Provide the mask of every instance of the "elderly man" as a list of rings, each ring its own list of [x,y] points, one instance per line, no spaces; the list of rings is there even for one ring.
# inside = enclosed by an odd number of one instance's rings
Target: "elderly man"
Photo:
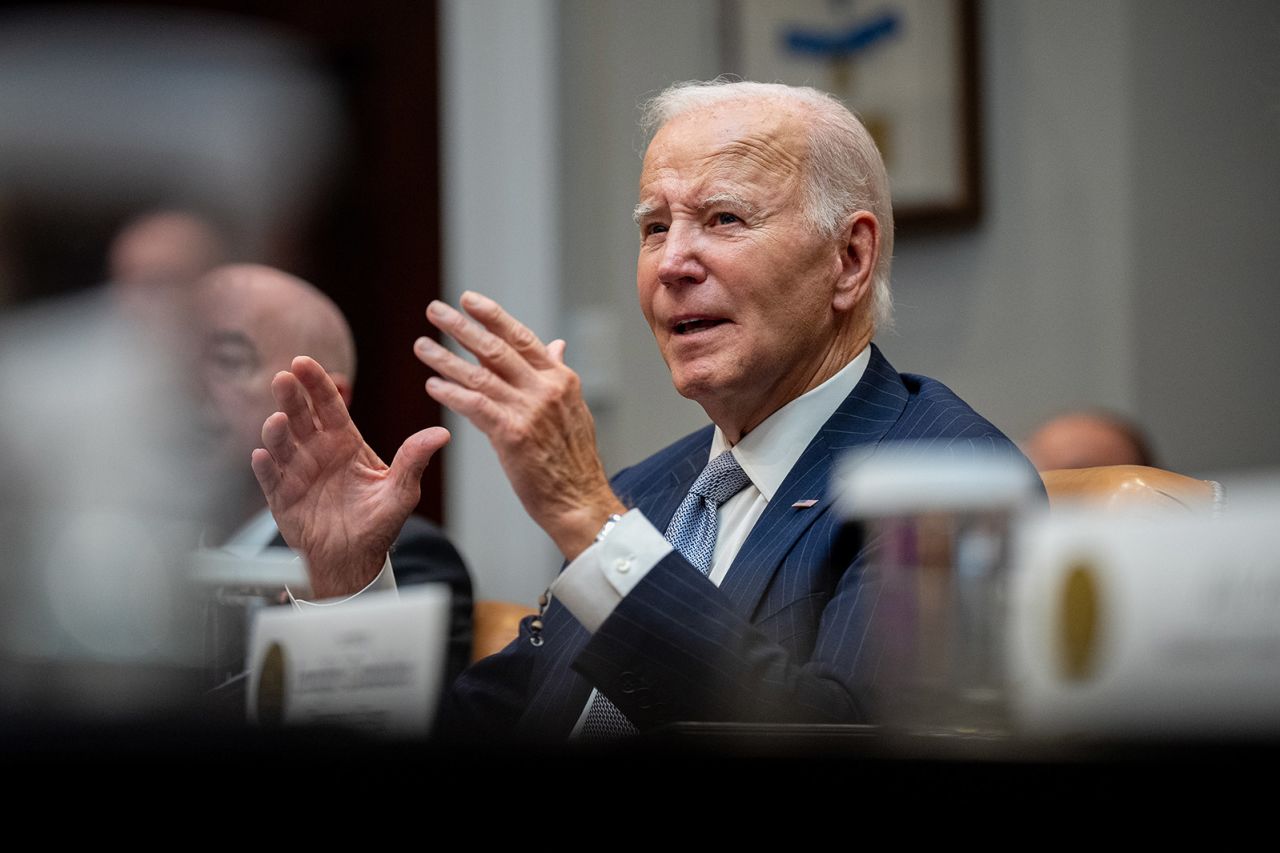
[[[325,370],[344,409],[353,397],[356,363],[354,341],[346,319],[333,301],[307,282],[273,268],[246,263],[215,268],[197,283],[195,295],[196,314],[202,329],[199,359],[207,438],[218,448],[212,461],[229,471],[244,471],[246,480],[234,482],[230,502],[239,508],[239,527],[221,542],[223,549],[247,557],[284,542],[245,463],[259,442],[262,422],[276,409],[271,392],[271,379],[299,353],[308,353]],[[467,570],[453,546],[435,526],[411,514],[391,533],[395,541],[391,561],[396,584],[441,582],[449,584],[453,601],[448,671],[455,676],[470,661],[472,588]]]
[[[527,621],[513,645],[469,670],[453,687],[450,720],[478,730],[554,737],[619,734],[676,720],[861,720],[876,657],[864,639],[878,596],[861,569],[862,543],[840,531],[826,486],[834,458],[844,450],[899,439],[1017,451],[1004,436],[937,381],[895,372],[870,340],[888,318],[892,218],[884,166],[866,130],[837,100],[813,90],[776,85],[720,83],[672,86],[649,106],[655,132],[644,159],[636,216],[640,239],[637,281],[640,304],[680,394],[700,402],[713,424],[608,480],[596,453],[592,422],[559,340],[546,345],[489,299],[464,293],[460,311],[434,301],[426,317],[477,357],[471,364],[425,338],[415,344],[416,355],[440,374],[427,381],[427,393],[486,432],[523,504],[568,560],[543,617]],[[272,385],[282,410],[267,420],[252,464],[287,537],[311,557],[317,588],[339,595],[361,587],[377,574],[396,522],[416,498],[417,476],[449,435],[437,427],[409,438],[388,468],[359,439],[322,371],[303,358]]]

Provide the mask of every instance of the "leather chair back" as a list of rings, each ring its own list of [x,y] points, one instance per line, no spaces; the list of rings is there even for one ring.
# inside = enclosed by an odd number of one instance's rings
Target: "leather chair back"
[[[1048,494],[1051,508],[1072,504],[1085,504],[1098,507],[1140,511],[1146,514],[1163,514],[1170,511],[1220,513],[1225,505],[1223,489],[1216,481],[1200,480],[1162,469],[1135,465],[1123,465],[1047,471],[1040,473]]]

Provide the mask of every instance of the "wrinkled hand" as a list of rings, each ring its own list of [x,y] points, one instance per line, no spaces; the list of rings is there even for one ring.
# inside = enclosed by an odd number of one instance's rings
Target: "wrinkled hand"
[[[265,421],[261,435],[265,446],[252,453],[252,467],[286,543],[306,556],[313,592],[319,598],[354,594],[376,578],[391,545],[420,497],[420,478],[433,454],[451,438],[445,429],[433,426],[407,438],[388,468],[362,439],[331,379],[317,362],[305,356],[293,360],[290,371],[275,375],[271,390],[280,409]]]
[[[594,422],[582,397],[579,378],[564,362],[565,341],[557,340],[545,346],[534,334],[489,298],[467,291],[459,300],[466,315],[440,301],[430,303],[426,318],[476,357],[478,363],[471,363],[424,336],[415,343],[415,355],[441,375],[427,380],[426,390],[432,398],[468,420],[489,437],[508,478],[529,515],[553,539],[567,559],[573,559],[591,543],[608,515],[627,511],[611,490],[596,448]]]

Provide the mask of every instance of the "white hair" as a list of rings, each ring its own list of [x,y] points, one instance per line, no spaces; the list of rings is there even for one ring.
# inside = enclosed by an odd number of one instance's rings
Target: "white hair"
[[[751,82],[722,77],[711,80],[675,83],[643,104],[641,125],[651,137],[663,125],[682,114],[722,104],[758,101],[780,101],[808,112],[808,147],[805,173],[804,204],[806,216],[824,237],[835,238],[857,211],[870,211],[880,226],[880,254],[872,274],[870,316],[879,330],[892,327],[892,297],[890,287],[890,272],[893,244],[893,220],[888,178],[882,158],[868,131],[856,116],[836,97],[812,88]]]

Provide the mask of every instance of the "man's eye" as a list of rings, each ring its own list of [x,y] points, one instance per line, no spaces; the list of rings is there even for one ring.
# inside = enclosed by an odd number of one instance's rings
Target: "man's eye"
[[[715,222],[719,225],[727,225],[741,222],[741,219],[737,216],[731,213],[725,212],[720,212],[715,215]]]
[[[646,225],[643,230],[645,236],[664,233],[668,230],[668,226],[664,224],[655,222]]]
[[[208,367],[215,372],[225,375],[238,375],[250,373],[254,367],[253,359],[242,353],[230,351],[216,351],[206,353],[205,360]]]

